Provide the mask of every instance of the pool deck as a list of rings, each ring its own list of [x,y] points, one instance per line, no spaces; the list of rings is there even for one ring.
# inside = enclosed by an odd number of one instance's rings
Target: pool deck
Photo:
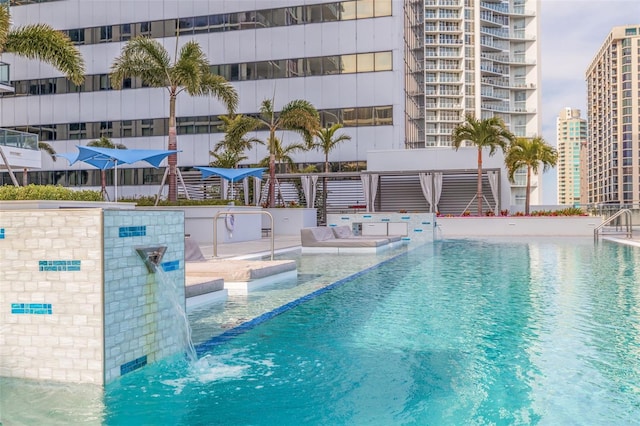
[[[219,243],[217,249],[217,258],[223,259],[227,258],[242,258],[255,257],[259,255],[269,255],[270,251],[271,237],[264,237],[259,240],[231,243]],[[276,252],[289,249],[294,249],[301,246],[301,242],[300,235],[287,235],[283,236],[274,236],[274,249]],[[204,244],[200,244],[200,248],[203,254],[206,259],[214,259],[213,254],[213,244],[208,245]]]

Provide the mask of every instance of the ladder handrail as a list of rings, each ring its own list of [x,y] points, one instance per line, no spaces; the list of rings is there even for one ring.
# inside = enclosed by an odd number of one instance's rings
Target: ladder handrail
[[[271,256],[270,258],[273,262],[274,258],[274,236],[275,232],[274,225],[274,220],[273,216],[270,212],[264,211],[242,211],[229,210],[225,211],[220,211],[215,214],[213,220],[214,225],[213,230],[213,249],[214,253],[213,256],[217,258],[217,222],[220,216],[224,215],[226,220],[227,215],[246,214],[261,214],[266,215],[270,218],[271,230],[271,242],[270,240]]]
[[[632,213],[630,209],[621,209],[613,215],[608,218],[595,228],[594,229],[594,239],[597,239],[600,230],[605,226],[610,223],[614,220],[623,215],[625,215],[626,221],[625,220],[626,230],[626,237],[631,239],[632,235]]]

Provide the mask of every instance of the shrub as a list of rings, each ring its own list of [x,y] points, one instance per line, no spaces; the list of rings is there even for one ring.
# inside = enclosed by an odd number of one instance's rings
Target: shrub
[[[9,200],[54,200],[77,201],[102,201],[102,196],[100,191],[82,190],[74,190],[58,185],[39,185],[29,184],[31,185],[18,187],[6,185],[0,187],[0,200],[8,201]]]

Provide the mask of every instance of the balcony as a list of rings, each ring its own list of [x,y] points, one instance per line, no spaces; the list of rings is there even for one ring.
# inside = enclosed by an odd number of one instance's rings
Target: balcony
[[[30,133],[21,132],[4,129],[0,129],[0,145],[8,147],[22,148],[23,149],[38,150],[38,135]]]
[[[38,135],[34,134],[14,131],[4,129],[0,129],[0,149],[2,149],[3,156],[6,160],[10,168],[20,168],[37,169],[41,168],[41,161],[42,155],[38,147]],[[6,165],[3,158],[0,157],[0,169],[6,169]]]
[[[10,79],[10,65],[2,62],[0,62],[0,93],[14,92],[14,88],[11,86]]]

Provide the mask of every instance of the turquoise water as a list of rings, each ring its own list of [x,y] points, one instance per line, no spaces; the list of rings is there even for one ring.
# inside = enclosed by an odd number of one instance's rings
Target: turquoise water
[[[265,425],[528,424],[640,424],[640,254],[639,249],[604,243],[594,247],[592,240],[563,242],[495,243],[476,241],[443,241],[410,252],[275,317],[230,340],[212,345],[196,365],[158,365],[130,374],[108,389],[106,400],[106,424]]]
[[[640,425],[640,249],[604,242],[594,246],[593,240],[531,240],[527,241],[442,241],[412,250],[386,261],[381,267],[369,270],[228,339],[217,337],[204,338],[204,327],[199,327],[197,345],[202,357],[193,365],[180,359],[152,365],[129,374],[106,388],[100,415],[106,425],[490,425],[532,424],[551,425]],[[198,312],[193,321],[206,324],[206,312]]]

